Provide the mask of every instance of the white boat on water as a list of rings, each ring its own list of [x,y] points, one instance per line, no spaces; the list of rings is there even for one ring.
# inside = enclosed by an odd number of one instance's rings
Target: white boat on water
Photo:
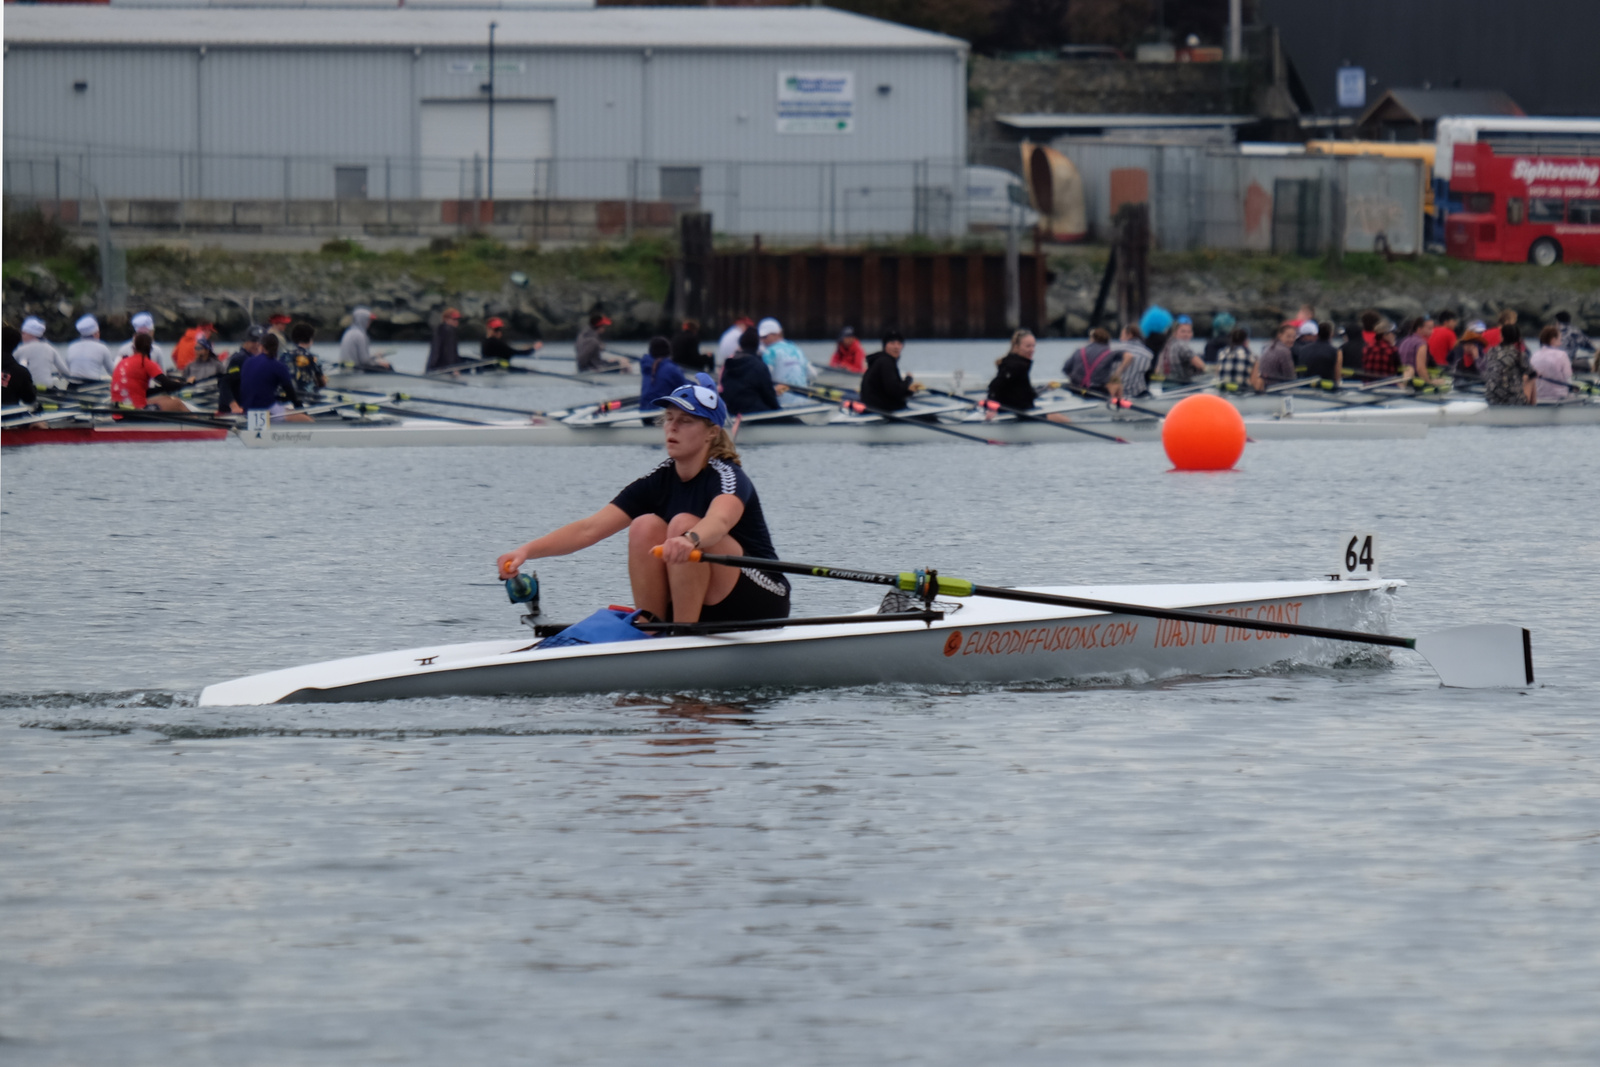
[[[938,605],[946,614],[936,621],[872,621],[876,609],[860,611],[861,621],[544,648],[528,636],[380,653],[275,671],[208,686],[199,697],[201,706],[362,701],[450,695],[543,694],[625,691],[696,692],[773,687],[846,687],[889,683],[988,684],[1107,679],[1146,680],[1264,670],[1287,664],[1332,664],[1359,646],[1309,637],[980,597]],[[1383,632],[1392,602],[1404,581],[1384,579],[1038,588],[1035,592],[1322,627]]]

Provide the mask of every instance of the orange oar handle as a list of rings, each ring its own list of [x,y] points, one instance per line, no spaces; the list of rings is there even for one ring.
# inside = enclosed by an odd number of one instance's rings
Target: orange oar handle
[[[690,560],[694,562],[700,562],[702,554],[700,550],[696,549],[691,551],[690,556]],[[660,558],[663,556],[663,546],[659,545],[651,549],[653,557]]]

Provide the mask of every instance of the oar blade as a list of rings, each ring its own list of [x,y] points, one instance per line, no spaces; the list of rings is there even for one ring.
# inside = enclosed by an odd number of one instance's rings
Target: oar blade
[[[1531,635],[1527,629],[1507,624],[1477,624],[1446,629],[1418,637],[1414,647],[1436,671],[1444,686],[1458,688],[1525,688],[1533,685],[1534,676],[1531,652]]]

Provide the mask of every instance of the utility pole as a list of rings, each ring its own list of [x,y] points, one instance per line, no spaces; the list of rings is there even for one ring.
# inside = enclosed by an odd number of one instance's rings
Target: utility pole
[[[487,152],[488,160],[487,197],[491,205],[495,200],[494,187],[495,127],[494,118],[495,90],[495,34],[497,22],[490,22],[489,26],[487,94],[488,128]]]
[[[1230,62],[1239,62],[1243,59],[1242,48],[1242,0],[1229,0],[1228,47],[1228,58]]]

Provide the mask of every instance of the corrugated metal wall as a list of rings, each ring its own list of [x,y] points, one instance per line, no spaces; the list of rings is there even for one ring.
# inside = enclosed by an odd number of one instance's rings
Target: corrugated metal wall
[[[956,52],[552,51],[501,49],[497,54],[497,98],[554,101],[554,159],[541,164],[550,196],[589,199],[656,199],[662,166],[701,167],[701,202],[726,232],[821,235],[965,231],[959,199],[965,155],[964,68]],[[85,173],[107,198],[328,199],[335,195],[335,169],[340,163],[367,167],[369,197],[418,197],[422,167],[470,174],[471,160],[422,158],[418,126],[421,101],[482,100],[484,51],[211,49],[203,56],[193,50],[11,48],[5,64],[6,189],[50,196],[55,157],[83,157]],[[801,135],[776,132],[777,80],[781,70],[849,70],[856,76],[855,130],[847,134]],[[499,159],[518,158],[515,145],[496,144]],[[89,195],[86,189],[63,188],[63,196]]]
[[[1053,146],[1069,157],[1082,175],[1091,240],[1109,240],[1111,219],[1111,173],[1120,169],[1141,169],[1147,173],[1155,246],[1169,251],[1204,247],[1288,252],[1307,251],[1302,247],[1286,247],[1290,228],[1320,251],[1326,247],[1339,214],[1333,201],[1337,190],[1343,203],[1345,251],[1372,251],[1380,233],[1395,253],[1411,254],[1422,250],[1422,181],[1418,161],[1368,157],[1248,156],[1236,150],[1183,145],[1095,143],[1060,139]],[[1299,194],[1301,186],[1281,183],[1310,183],[1312,191],[1293,206],[1278,197]],[[1315,218],[1297,219],[1295,208],[1306,204]]]

